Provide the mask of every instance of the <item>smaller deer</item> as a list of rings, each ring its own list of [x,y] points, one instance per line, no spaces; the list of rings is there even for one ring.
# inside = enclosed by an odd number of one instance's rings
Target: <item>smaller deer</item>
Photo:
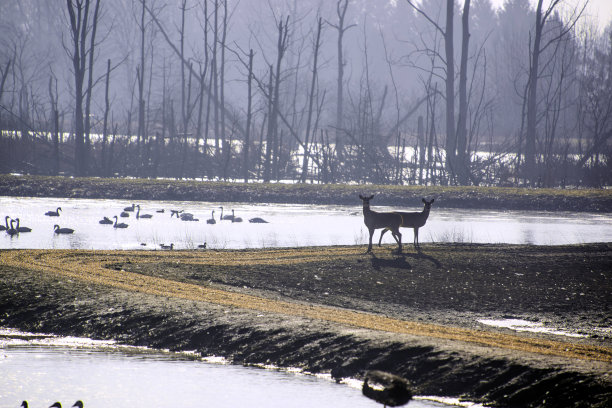
[[[418,240],[418,232],[420,227],[424,226],[426,222],[429,215],[431,206],[435,200],[431,198],[431,201],[426,201],[425,198],[422,198],[422,202],[424,203],[424,208],[422,212],[395,212],[400,215],[402,219],[401,227],[408,228],[413,228],[414,232],[414,239],[413,243],[415,247],[419,251],[420,247]],[[390,228],[385,228],[381,233],[379,240],[379,246],[381,246],[382,237]]]
[[[369,244],[366,252],[371,252],[372,248],[372,238],[375,230],[378,229],[383,228],[391,231],[393,236],[398,244],[398,252],[402,251],[401,235],[399,228],[402,222],[402,218],[398,213],[388,212],[375,212],[370,209],[370,201],[374,196],[365,197],[360,194],[359,197],[363,202],[363,208],[364,222],[369,231]]]

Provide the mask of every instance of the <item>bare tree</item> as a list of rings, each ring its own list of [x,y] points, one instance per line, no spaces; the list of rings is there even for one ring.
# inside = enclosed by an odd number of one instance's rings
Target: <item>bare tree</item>
[[[347,9],[349,4],[348,0],[337,0],[336,9],[338,20],[337,24],[327,23],[338,31],[337,46],[337,81],[336,104],[336,117],[335,121],[336,133],[336,152],[341,159],[344,151],[344,142],[342,129],[343,125],[343,121],[344,109],[343,105],[344,99],[344,67],[346,63],[344,59],[344,48],[343,41],[345,32],[351,28],[356,26],[356,24],[351,24],[345,27],[345,21]]]
[[[413,8],[421,15],[443,36],[445,45],[445,89],[446,111],[446,141],[445,145],[446,161],[447,170],[451,176],[455,173],[455,152],[457,146],[455,128],[455,98],[454,94],[455,82],[454,49],[454,0],[446,0],[446,23],[444,29],[433,19],[420,8],[416,4],[413,0],[406,0],[409,5]]]
[[[543,8],[543,0],[538,0],[536,11],[536,19],[535,21],[533,43],[530,48],[530,62],[527,89],[527,99],[526,114],[527,116],[526,127],[525,169],[527,178],[530,180],[531,185],[535,185],[538,179],[538,172],[536,168],[536,144],[538,92],[538,82],[541,74],[540,69],[540,58],[543,52],[550,46],[558,41],[570,32],[582,14],[586,6],[586,2],[580,11],[574,14],[564,29],[544,43],[542,43],[543,37],[543,30],[548,20],[553,14],[558,5],[562,3],[562,0],[552,0],[545,10]]]
[[[84,82],[87,69],[87,58],[93,58],[93,50],[87,44],[87,37],[90,33],[95,33],[95,28],[97,25],[97,11],[90,17],[90,0],[66,0],[69,15],[70,31],[72,42],[72,49],[67,49],[68,53],[72,60],[75,89],[75,170],[76,176],[83,176],[87,174],[88,163],[87,158],[87,147],[85,144],[85,138],[84,109],[83,105],[85,95]],[[96,1],[96,10],[99,3],[99,0]],[[92,17],[92,21],[88,20]]]

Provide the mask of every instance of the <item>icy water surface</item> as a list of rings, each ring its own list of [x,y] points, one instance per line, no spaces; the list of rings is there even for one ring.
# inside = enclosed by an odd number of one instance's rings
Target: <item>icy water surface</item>
[[[162,407],[295,407],[374,408],[380,405],[362,396],[360,388],[336,383],[329,379],[296,372],[247,367],[209,362],[189,354],[155,352],[151,350],[117,346],[109,342],[96,342],[86,339],[51,337],[21,337],[10,330],[0,330],[0,407],[17,407],[26,399],[32,407],[47,407],[57,400],[69,408],[77,399],[83,400],[85,408],[120,407],[141,408]],[[408,405],[414,408],[430,408],[447,406],[436,402],[417,400]]]
[[[142,214],[152,214],[151,219],[136,219],[134,212],[127,218],[119,218],[119,222],[129,224],[126,229],[116,229],[111,225],[102,225],[97,222],[105,216],[111,219],[132,203],[121,200],[0,197],[0,222],[4,223],[4,217],[20,218],[21,226],[29,227],[33,231],[12,236],[0,231],[0,249],[13,248],[130,249],[161,249],[160,245],[174,245],[174,249],[195,249],[206,242],[208,248],[222,249],[367,244],[368,235],[363,220],[360,203],[350,206],[333,206],[278,204],[223,203],[224,215],[230,215],[232,208],[243,221],[233,223],[229,220],[219,220],[221,210],[218,203],[166,201],[140,201]],[[549,245],[612,241],[612,215],[587,213],[439,209],[434,205],[426,225],[419,231],[420,242],[507,243]],[[170,215],[171,208],[190,213],[200,221],[183,221]],[[407,211],[420,211],[423,207],[416,202],[414,208],[384,207],[372,206],[380,211],[400,210]],[[53,232],[54,224],[76,230],[72,235],[58,235]],[[411,243],[413,239],[412,229],[402,229],[404,243]],[[48,217],[44,213],[62,207],[59,217]],[[247,222],[254,217],[264,218],[269,223],[259,224]],[[208,224],[213,209],[216,224]],[[383,242],[394,242],[388,233]],[[375,238],[376,243],[380,232],[376,231]]]

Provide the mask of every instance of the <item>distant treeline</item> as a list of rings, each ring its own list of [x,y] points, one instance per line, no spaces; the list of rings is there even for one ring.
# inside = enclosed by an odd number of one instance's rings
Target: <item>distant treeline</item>
[[[489,1],[454,0],[388,1],[334,0],[330,1],[144,0],[69,0],[62,2],[26,0],[4,4],[0,19],[0,173],[89,176],[297,182],[556,187],[611,185],[612,177],[612,25],[599,32],[585,16],[583,4],[561,11],[559,2],[537,2],[534,10],[526,0],[507,0],[502,9],[494,10]]]

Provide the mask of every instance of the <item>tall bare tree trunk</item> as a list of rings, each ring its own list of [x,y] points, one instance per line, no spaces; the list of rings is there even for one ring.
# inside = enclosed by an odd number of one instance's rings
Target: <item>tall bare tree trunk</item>
[[[321,43],[320,44],[320,39],[323,23],[323,19],[319,16],[317,28],[316,39],[314,45],[314,53],[312,77],[309,98],[309,102],[306,132],[304,138],[304,153],[301,177],[300,182],[305,183],[308,171],[308,160],[310,153],[309,141],[312,121],[313,107],[313,102],[315,98],[315,88],[317,81],[318,60],[318,56]]]
[[[250,49],[249,56],[248,70],[247,93],[247,118],[246,125],[243,148],[243,174],[244,182],[248,183],[250,165],[249,164],[250,135],[251,128],[252,112],[252,90],[253,68],[253,62],[254,54],[253,49]]]
[[[469,18],[470,0],[464,0],[464,6],[462,16],[462,48],[459,79],[459,116],[457,126],[457,152],[456,169],[460,185],[467,185],[469,180],[469,166],[467,154],[467,117],[468,109],[467,86],[467,64],[469,48]]]
[[[455,78],[454,55],[454,0],[447,0],[446,17],[446,24],[444,36],[445,44],[446,70],[445,90],[446,100],[446,143],[445,147],[446,153],[446,164],[449,177],[452,178],[456,171],[455,166],[456,135],[455,128],[455,120],[454,116],[455,111],[454,90]]]

